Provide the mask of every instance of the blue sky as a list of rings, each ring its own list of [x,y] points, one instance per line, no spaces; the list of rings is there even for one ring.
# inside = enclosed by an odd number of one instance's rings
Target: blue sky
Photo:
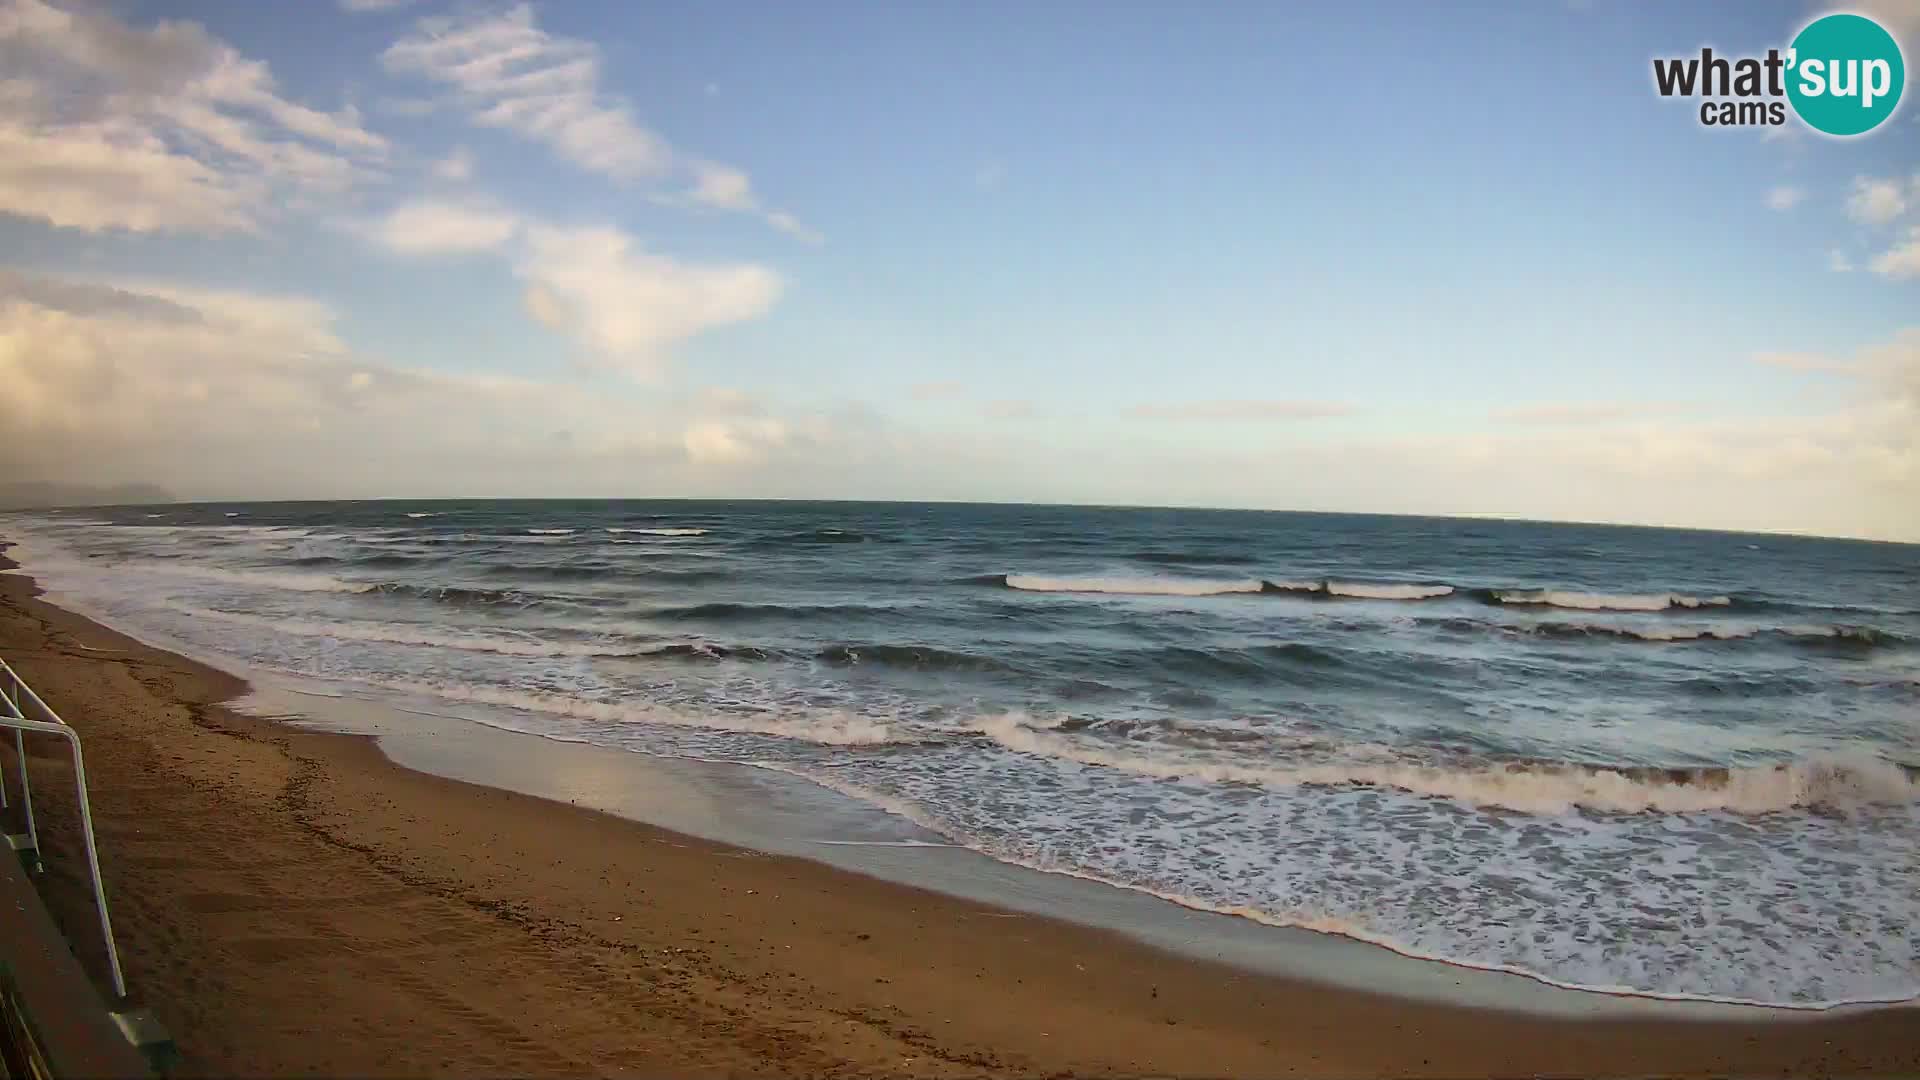
[[[0,42],[62,59],[31,66],[0,112],[48,155],[58,191],[0,173],[0,253],[15,274],[162,295],[237,327],[247,358],[289,347],[319,368],[172,394],[181,381],[130,350],[115,367],[128,398],[175,410],[225,403],[217,439],[184,422],[142,453],[138,437],[89,430],[71,362],[31,349],[47,451],[18,467],[70,479],[153,479],[194,495],[658,494],[1051,499],[1571,517],[1920,538],[1920,115],[1910,105],[1866,138],[1701,128],[1691,104],[1655,96],[1652,56],[1764,52],[1823,10],[1803,3],[1294,6],[1118,4],[117,4],[68,15],[41,0],[4,0]],[[95,356],[130,347],[129,315],[105,302],[66,306],[12,336],[86,330]],[[449,379],[431,421],[371,395],[408,379]],[[124,168],[152,170],[147,216],[112,208]],[[357,397],[304,413],[295,400],[343,372]],[[1875,13],[1913,49],[1920,5],[1887,3]],[[99,43],[173,41],[183,58],[171,67]],[[250,123],[253,144],[220,144],[209,112]],[[276,440],[301,452],[260,450],[250,471],[230,451]],[[286,143],[312,155],[246,158],[247,147]],[[461,396],[498,392],[511,378],[517,410]],[[463,468],[462,436],[501,455]],[[148,136],[160,156],[103,160]],[[229,413],[250,407],[272,425],[248,432]],[[91,94],[89,110],[44,104]]]

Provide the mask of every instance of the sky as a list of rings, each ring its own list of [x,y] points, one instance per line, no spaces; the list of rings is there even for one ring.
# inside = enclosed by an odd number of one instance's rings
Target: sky
[[[1779,48],[1824,8],[1799,0],[1742,4],[1570,2],[1310,4],[552,2],[82,3],[0,0],[0,477],[80,483],[157,483],[186,498],[715,497],[1023,501],[1510,516],[1920,540],[1920,104],[1847,141],[1800,126],[1715,130],[1653,90],[1651,58]],[[1879,19],[1920,63],[1920,0],[1869,0],[1850,8]]]

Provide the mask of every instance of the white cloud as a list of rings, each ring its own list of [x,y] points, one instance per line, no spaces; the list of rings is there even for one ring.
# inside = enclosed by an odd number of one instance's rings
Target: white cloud
[[[960,396],[965,393],[965,387],[963,383],[953,380],[938,380],[913,384],[908,387],[908,394],[912,399],[922,401],[946,399]]]
[[[1829,252],[1828,259],[1828,268],[1831,272],[1842,273],[1852,272],[1855,268],[1849,257],[1842,250],[1834,249]]]
[[[1751,359],[1756,363],[1795,371],[1851,374],[1850,366],[1816,353],[1786,353],[1769,352],[1754,355]]]
[[[1857,177],[1845,207],[1849,217],[1862,224],[1883,225],[1891,222],[1903,214],[1908,207],[1905,184],[1901,180]]]
[[[1488,413],[1490,419],[1506,423],[1543,426],[1603,424],[1643,420],[1651,417],[1670,416],[1687,410],[1685,405],[1672,402],[1544,402],[1494,410]]]
[[[560,157],[578,167],[623,182],[650,181],[676,187],[664,200],[758,215],[777,228],[801,237],[817,236],[787,213],[764,206],[745,171],[680,151],[636,119],[630,103],[602,89],[602,56],[593,42],[548,33],[538,26],[531,6],[523,3],[503,11],[426,18],[382,55],[388,70],[417,75],[455,88],[475,124],[509,131],[546,144]]]
[[[1040,414],[1036,402],[1024,399],[998,399],[984,403],[981,407],[982,414],[991,419],[1007,420],[1016,419],[1031,419]]]
[[[802,468],[787,457],[832,452],[840,435],[826,420],[775,416],[760,402],[738,391],[712,391],[687,401],[623,393],[621,387],[490,375],[454,375],[396,365],[356,353],[338,334],[332,309],[308,298],[207,289],[165,282],[91,282],[0,270],[0,431],[0,475],[82,483],[136,479],[165,485],[187,496],[286,497],[453,494],[484,495],[550,492],[558,476],[575,492],[611,494],[671,490],[697,494],[713,468],[742,483],[759,468]]]
[[[1771,188],[1766,195],[1766,203],[1769,208],[1778,211],[1790,210],[1797,205],[1805,198],[1806,192],[1799,187],[1784,185]]]
[[[565,228],[541,225],[526,229],[526,249],[515,270],[526,284],[525,299],[529,312],[552,329],[577,339],[611,364],[641,374],[658,368],[665,347],[707,329],[752,319],[769,310],[783,288],[779,276],[765,267],[746,263],[706,265],[691,264],[640,250],[629,235],[615,228]]]
[[[690,461],[696,464],[733,466],[759,463],[788,442],[790,434],[786,424],[776,419],[714,419],[696,421],[687,428],[683,436],[683,443]]]
[[[405,255],[462,254],[502,249],[521,227],[519,219],[511,213],[480,201],[453,202],[421,200],[398,207],[381,220],[373,230],[374,239],[389,251]]]
[[[369,13],[396,9],[410,4],[413,0],[339,0],[340,7],[344,10],[351,13]]]
[[[435,162],[432,168],[432,173],[437,179],[454,183],[462,183],[471,179],[473,171],[473,159],[471,153],[464,148],[457,148],[446,157]]]
[[[1872,271],[1883,276],[1899,279],[1920,277],[1920,225],[1909,228],[1904,238],[1889,250],[1873,258],[1868,265]]]
[[[331,194],[353,185],[387,152],[386,140],[365,129],[354,109],[326,113],[281,97],[266,64],[248,59],[194,23],[163,21],[149,28],[135,27],[92,9],[71,10],[39,0],[0,0],[0,146],[0,210],[68,228],[205,231],[252,228],[269,213],[276,194]]]
[[[1339,403],[1304,401],[1247,400],[1242,401],[1228,400],[1165,404],[1144,404],[1128,409],[1127,416],[1138,419],[1177,420],[1294,421],[1347,415],[1354,411],[1351,406]]]

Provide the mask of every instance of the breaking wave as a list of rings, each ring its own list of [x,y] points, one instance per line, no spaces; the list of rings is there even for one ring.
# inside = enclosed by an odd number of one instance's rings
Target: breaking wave
[[[532,658],[549,657],[609,657],[643,655],[651,650],[609,641],[554,641],[530,635],[508,636],[483,633],[471,634],[440,632],[427,627],[390,624],[323,622],[264,617],[205,608],[182,609],[182,614],[297,636],[438,648]]]
[[[1264,583],[1256,579],[1222,580],[1159,578],[1048,577],[1020,574],[1007,574],[991,579],[1011,589],[1034,592],[1089,593],[1136,595],[1202,596],[1235,593],[1259,593]]]
[[[710,530],[703,528],[686,527],[632,528],[610,527],[604,530],[611,534],[636,534],[661,537],[687,537],[707,535]]]
[[[1750,816],[1803,808],[1846,810],[1874,804],[1904,804],[1920,800],[1920,784],[1907,768],[1873,757],[1818,756],[1770,766],[1681,768],[1609,767],[1565,763],[1523,762],[1442,765],[1411,762],[1328,762],[1293,766],[1252,764],[1175,755],[1148,756],[1057,733],[1055,727],[1014,712],[983,719],[977,732],[1006,749],[1164,779],[1273,786],[1378,787],[1535,814],[1563,814],[1578,809],[1615,813],[1726,811]]]
[[[468,684],[393,680],[367,680],[371,685],[448,700],[526,712],[534,712],[611,725],[654,724],[766,735],[831,746],[872,746],[919,743],[919,739],[897,737],[887,724],[838,709],[824,709],[777,716],[753,715],[639,703],[591,701],[568,695]]]
[[[1475,597],[1489,603],[1524,606],[1542,606],[1582,610],[1640,612],[1652,612],[1669,610],[1729,607],[1734,604],[1733,598],[1725,595],[1702,597],[1673,593],[1635,594],[1611,594],[1549,589],[1493,589],[1475,591]]]

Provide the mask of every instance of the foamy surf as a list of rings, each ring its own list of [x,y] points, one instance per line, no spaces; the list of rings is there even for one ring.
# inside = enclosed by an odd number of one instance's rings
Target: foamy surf
[[[751,716],[673,708],[637,702],[598,702],[557,694],[399,679],[358,680],[378,687],[450,701],[613,724],[650,724],[772,736],[821,745],[846,747],[883,746],[899,742],[887,724],[839,710],[827,709],[782,716]]]
[[[1381,787],[1473,805],[1547,815],[1565,814],[1578,809],[1617,813],[1696,813],[1718,811],[1755,815],[1804,808],[1842,810],[1878,804],[1905,804],[1920,801],[1920,784],[1899,765],[1870,757],[1822,757],[1770,766],[1702,769],[1613,768],[1538,762],[1430,764],[1333,761],[1308,765],[1255,765],[1173,752],[1156,755],[1102,745],[1088,738],[1057,734],[1058,725],[1036,724],[1021,713],[982,718],[976,730],[1006,749],[1163,779],[1273,786]]]
[[[684,527],[665,527],[653,528],[631,527],[609,527],[605,531],[612,534],[635,534],[660,537],[691,537],[708,535],[709,530],[704,528]]]
[[[1503,541],[1498,527],[1267,515],[986,508],[699,504],[589,507],[560,503],[448,510],[452,530],[427,529],[389,504],[247,506],[261,533],[224,517],[227,507],[169,507],[164,522],[109,507],[67,517],[0,516],[0,534],[56,601],[254,672],[302,675],[395,705],[561,739],[662,755],[789,765],[914,806],[995,857],[1067,871],[1248,918],[1315,925],[1450,963],[1524,972],[1561,985],[1786,1005],[1886,998],[1915,982],[1901,947],[1853,928],[1920,924],[1920,803],[1912,794],[1908,716],[1920,705],[1920,601],[1908,551],[1790,539],[1734,561],[1713,537],[1534,525]],[[637,529],[724,532],[725,544]],[[1699,764],[1681,770],[1610,765],[1644,760]]]
[[[1510,974],[1562,989],[1659,1000],[1762,1006],[1817,1012],[1853,1005],[1903,1003],[1920,999],[1920,977],[1911,977],[1903,987],[1876,992],[1827,997],[1814,1000],[1784,1000],[1779,996],[1707,991],[1662,990],[1604,978],[1573,978],[1524,963],[1504,961],[1459,950],[1436,949],[1419,941],[1415,935],[1384,928],[1363,917],[1337,915],[1307,907],[1224,902],[1194,892],[1093,869],[1060,858],[1023,852],[1004,838],[975,834],[912,800],[887,794],[847,780],[833,770],[756,761],[741,763],[792,776],[889,813],[953,844],[1007,864],[1143,894],[1192,910],[1248,920],[1265,926],[1326,934],[1385,949],[1410,958],[1464,969]]]
[[[1608,594],[1548,589],[1530,590],[1508,589],[1491,591],[1493,596],[1501,604],[1554,607],[1583,610],[1604,610],[1630,612],[1653,612],[1671,609],[1690,609],[1731,606],[1733,600],[1727,596],[1698,597],[1673,593],[1641,594]]]
[[[1041,592],[1160,596],[1201,596],[1261,592],[1262,583],[1258,580],[1214,580],[1169,578],[1065,577],[1050,577],[1022,574],[1008,574],[1003,578],[1006,587],[1022,591]]]

